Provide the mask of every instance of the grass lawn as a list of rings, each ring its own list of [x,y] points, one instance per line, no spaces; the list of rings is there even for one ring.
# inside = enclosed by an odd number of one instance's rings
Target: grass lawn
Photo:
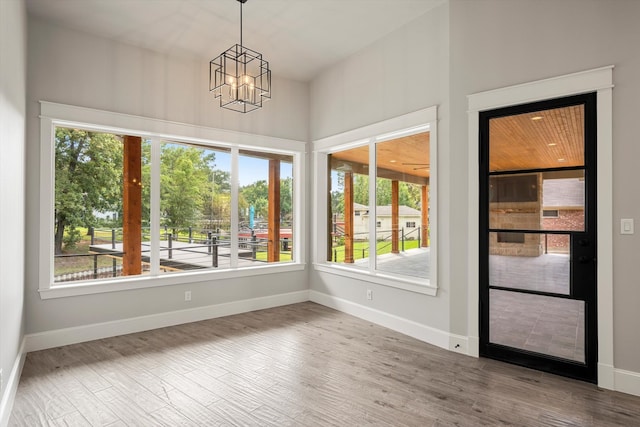
[[[369,242],[354,242],[354,259],[356,260],[365,258],[369,256]],[[345,245],[337,246],[332,247],[332,252],[333,262],[342,263],[344,262],[345,250]],[[376,247],[377,251],[377,255],[381,255],[391,253],[391,242],[387,241],[377,242]],[[405,240],[404,245],[404,250],[414,249],[418,248],[418,240]],[[399,242],[399,249],[402,250],[402,242]]]
[[[280,254],[280,262],[288,262],[292,261],[291,252],[285,252],[281,251]],[[256,255],[256,260],[263,261],[267,262],[267,252],[257,252]]]

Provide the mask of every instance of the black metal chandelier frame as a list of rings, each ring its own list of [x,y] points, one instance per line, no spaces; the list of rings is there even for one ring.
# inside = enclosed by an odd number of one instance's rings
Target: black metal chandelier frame
[[[220,99],[220,106],[234,111],[245,113],[261,108],[263,103],[271,98],[271,73],[268,62],[262,58],[262,54],[243,46],[242,27],[242,6],[248,0],[237,0],[240,4],[240,43],[232,46],[217,57],[210,61],[209,90],[215,97]]]

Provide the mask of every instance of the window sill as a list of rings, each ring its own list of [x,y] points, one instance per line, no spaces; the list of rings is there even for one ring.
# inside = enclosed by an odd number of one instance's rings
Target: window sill
[[[226,279],[231,279],[281,273],[285,273],[305,270],[305,264],[297,263],[292,263],[284,265],[271,265],[256,267],[249,267],[231,270],[194,272],[186,273],[173,273],[160,276],[140,276],[129,278],[123,278],[76,282],[53,285],[49,288],[40,288],[39,291],[41,299],[50,299],[121,291],[142,289],[174,285],[196,283]]]
[[[421,280],[417,279],[407,279],[407,276],[396,276],[379,272],[374,274],[370,272],[338,265],[319,263],[314,263],[314,270],[365,281],[376,284],[400,289],[411,292],[432,296],[437,296],[437,286],[432,285],[430,280],[426,279]]]

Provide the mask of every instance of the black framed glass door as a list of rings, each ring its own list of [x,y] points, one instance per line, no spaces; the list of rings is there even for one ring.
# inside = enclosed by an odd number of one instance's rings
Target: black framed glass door
[[[597,381],[596,274],[597,226],[596,207],[596,97],[593,93],[480,112],[480,355],[593,382]]]

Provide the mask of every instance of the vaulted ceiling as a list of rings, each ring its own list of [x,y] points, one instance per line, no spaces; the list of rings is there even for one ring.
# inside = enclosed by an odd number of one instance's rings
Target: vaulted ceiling
[[[439,5],[446,0],[248,0],[243,7],[243,45],[260,52],[269,63],[274,77],[284,77],[301,81],[309,81],[323,69],[349,56]],[[27,0],[28,14],[62,26],[86,32],[171,55],[186,55],[208,61],[239,41],[240,3],[236,0]]]

